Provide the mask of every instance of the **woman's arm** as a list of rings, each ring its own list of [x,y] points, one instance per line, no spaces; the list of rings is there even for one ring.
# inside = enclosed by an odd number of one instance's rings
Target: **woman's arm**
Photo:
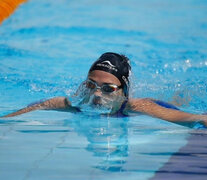
[[[24,113],[25,113],[36,110],[52,110],[65,111],[74,112],[78,112],[78,109],[76,107],[72,107],[70,102],[69,101],[66,97],[55,97],[57,98],[53,98],[40,103],[35,104],[24,108],[17,111],[1,117],[11,117],[23,114]]]
[[[167,108],[161,106],[157,104],[151,99],[145,98],[147,99],[130,99],[127,105],[126,110],[134,112],[139,112],[155,117],[172,122],[179,123],[191,123],[199,121],[202,122],[207,128],[207,115],[198,115],[184,112],[179,110]]]

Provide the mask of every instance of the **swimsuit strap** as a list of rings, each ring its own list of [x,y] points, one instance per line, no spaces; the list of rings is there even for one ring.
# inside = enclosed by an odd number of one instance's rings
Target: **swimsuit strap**
[[[175,106],[169,103],[159,100],[153,100],[153,102],[163,107],[171,109],[179,110],[180,109]]]
[[[113,116],[116,117],[126,117],[128,116],[123,113],[123,112],[125,108],[128,101],[128,100],[129,99],[125,100],[122,104],[120,108]]]

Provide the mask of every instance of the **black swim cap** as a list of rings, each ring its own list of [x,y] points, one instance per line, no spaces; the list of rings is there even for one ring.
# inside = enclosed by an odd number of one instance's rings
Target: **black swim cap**
[[[112,74],[119,79],[123,88],[125,96],[128,97],[129,87],[130,83],[129,82],[129,76],[131,71],[131,67],[129,61],[129,59],[123,55],[118,54],[116,53],[108,52],[103,54],[102,54],[99,59],[94,62],[89,71],[90,72],[95,70],[99,70],[107,72]]]

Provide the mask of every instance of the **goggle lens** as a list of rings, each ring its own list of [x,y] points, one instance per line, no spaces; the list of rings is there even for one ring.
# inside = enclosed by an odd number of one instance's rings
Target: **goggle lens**
[[[114,84],[103,84],[102,86],[98,86],[96,83],[96,82],[90,80],[86,80],[85,85],[86,83],[86,87],[92,90],[93,90],[97,88],[102,89],[100,90],[104,93],[111,93],[118,90],[118,89],[121,87]]]
[[[86,87],[90,89],[95,89],[96,88],[96,84],[94,82],[90,81],[86,81]]]
[[[117,90],[118,89],[117,85],[116,88],[114,85],[108,84],[110,85],[103,85],[101,88],[104,92],[111,93]]]

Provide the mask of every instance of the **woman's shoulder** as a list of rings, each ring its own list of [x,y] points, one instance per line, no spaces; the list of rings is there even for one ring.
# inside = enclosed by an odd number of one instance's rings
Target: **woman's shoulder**
[[[153,105],[153,99],[149,98],[129,98],[126,105],[125,112],[130,111],[128,112],[133,111],[143,112],[146,108],[148,108]]]

